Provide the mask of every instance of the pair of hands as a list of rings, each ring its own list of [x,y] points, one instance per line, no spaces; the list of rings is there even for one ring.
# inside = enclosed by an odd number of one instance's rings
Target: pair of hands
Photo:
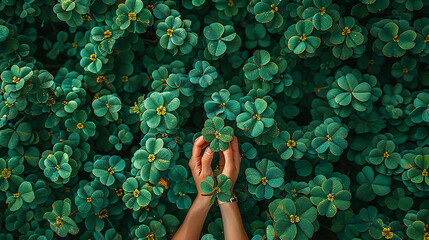
[[[198,191],[198,196],[201,196],[209,200],[211,196],[202,196],[202,192],[200,188],[200,184],[204,181],[206,177],[210,176],[215,179],[211,165],[214,153],[209,147],[206,147],[210,144],[203,140],[205,139],[201,136],[195,140],[192,151],[192,156],[189,161],[189,165]],[[229,147],[224,151],[219,151],[219,165],[220,169],[218,174],[223,174],[227,176],[232,182],[231,193],[233,189],[236,181],[238,177],[240,166],[241,160],[241,156],[239,150],[237,137],[233,136],[233,140],[229,143]],[[205,149],[204,153],[202,151]]]

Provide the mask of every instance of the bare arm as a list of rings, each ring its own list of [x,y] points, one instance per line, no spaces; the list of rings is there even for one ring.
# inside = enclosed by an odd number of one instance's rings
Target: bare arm
[[[200,235],[207,215],[211,206],[209,205],[210,197],[204,197],[199,195],[195,199],[192,205],[187,214],[185,219],[179,229],[174,236],[172,240],[196,240],[200,239]]]
[[[225,240],[248,240],[248,237],[243,226],[242,221],[242,220],[238,206],[239,205],[235,202],[231,203],[226,203],[219,205],[221,211],[224,230]]]
[[[223,224],[224,228],[224,232],[225,240],[248,240],[248,237],[243,226],[242,220],[238,206],[237,202],[227,203],[223,203],[219,202],[219,206],[221,211]],[[232,141],[228,149],[223,152],[220,156],[220,161],[221,165],[224,164],[223,173],[234,183],[231,190],[232,192],[236,181],[238,177],[240,166],[241,161],[241,157],[238,146],[238,139],[234,136]]]
[[[198,137],[195,141],[192,152],[192,156],[189,162],[189,164],[196,186],[198,193],[181,226],[174,236],[172,240],[199,240],[202,229],[207,215],[212,205],[209,204],[211,196],[201,196],[202,192],[200,188],[200,183],[208,176],[213,176],[213,172],[211,168],[211,163],[214,153],[208,147],[203,154],[201,154],[202,150],[209,144],[204,141],[203,137]]]

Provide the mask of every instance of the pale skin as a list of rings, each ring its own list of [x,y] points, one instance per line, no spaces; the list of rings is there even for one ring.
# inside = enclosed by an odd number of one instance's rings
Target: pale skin
[[[200,184],[208,176],[214,177],[213,171],[211,167],[211,163],[215,153],[208,147],[209,143],[205,142],[202,136],[195,140],[192,151],[192,156],[189,161],[189,165],[197,188],[198,194],[189,210],[185,219],[179,229],[174,236],[172,240],[196,240],[200,239],[202,229],[207,215],[212,205],[209,203],[211,196],[203,196],[200,188]],[[224,203],[218,202],[222,217],[225,240],[249,240],[244,228],[238,206],[236,202],[230,203]],[[232,181],[233,185],[231,191],[233,190],[236,181],[238,177],[241,160],[241,156],[239,151],[237,138],[234,136],[227,150],[219,152],[219,163],[220,169],[219,173],[223,173]]]

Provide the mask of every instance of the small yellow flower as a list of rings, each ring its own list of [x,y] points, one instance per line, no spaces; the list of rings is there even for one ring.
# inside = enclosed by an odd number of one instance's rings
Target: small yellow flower
[[[292,148],[296,146],[296,142],[293,140],[288,140],[287,144],[288,148]]]
[[[157,115],[161,115],[159,116],[164,115],[166,114],[166,107],[162,106],[160,106],[155,110],[157,111]]]
[[[13,76],[12,82],[16,84],[17,83],[20,81],[20,78],[15,76]]]
[[[173,34],[173,30],[172,29],[168,29],[166,34],[171,37]]]
[[[77,126],[78,129],[83,129],[83,127],[84,127],[82,123],[78,123]]]
[[[260,114],[256,114],[252,116],[252,118],[257,120],[261,120],[261,118]]]
[[[342,33],[342,35],[348,35],[351,31],[351,29],[350,28],[346,26],[343,30]]]
[[[301,42],[302,41],[306,41],[306,34],[302,34],[300,37]]]
[[[108,169],[109,170],[107,170],[109,174],[113,175],[115,172],[110,166]]]
[[[133,192],[133,196],[137,198],[139,196],[140,192],[138,189],[135,189]]]
[[[263,177],[261,180],[261,183],[265,186],[268,182],[269,181],[265,178],[267,177]]]
[[[104,30],[104,36],[105,38],[109,38],[113,35],[112,34],[110,30],[106,30],[105,32]]]
[[[1,173],[1,175],[4,179],[8,179],[11,175],[11,170],[7,168],[4,168]]]
[[[136,21],[137,17],[136,18],[136,13],[134,12],[130,12],[128,15],[128,20],[132,21]]]
[[[328,200],[332,202],[333,202],[334,198],[335,197],[331,194],[328,194],[327,197]]]
[[[97,57],[97,55],[95,54],[91,54],[90,57],[91,62],[92,61],[96,61]]]
[[[156,158],[157,157],[153,154],[149,154],[148,159],[148,160],[150,163],[154,161]]]
[[[290,215],[290,222],[292,223],[296,223],[300,222],[300,217],[296,215]]]

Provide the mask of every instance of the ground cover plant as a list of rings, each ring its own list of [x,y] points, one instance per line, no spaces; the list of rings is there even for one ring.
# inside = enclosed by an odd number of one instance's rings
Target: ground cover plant
[[[246,231],[252,240],[272,239],[339,239],[343,240],[396,239],[429,240],[429,0],[421,0],[159,0],[0,0],[0,239],[171,239],[187,212],[197,192],[188,164],[194,140],[202,135],[215,152],[225,150],[235,134],[240,144],[242,163],[235,191]],[[217,179],[207,178],[201,188],[214,199],[227,199],[231,181],[220,174]],[[202,239],[223,239],[223,228],[219,209],[213,206],[203,229]],[[217,168],[217,158],[212,167]]]

